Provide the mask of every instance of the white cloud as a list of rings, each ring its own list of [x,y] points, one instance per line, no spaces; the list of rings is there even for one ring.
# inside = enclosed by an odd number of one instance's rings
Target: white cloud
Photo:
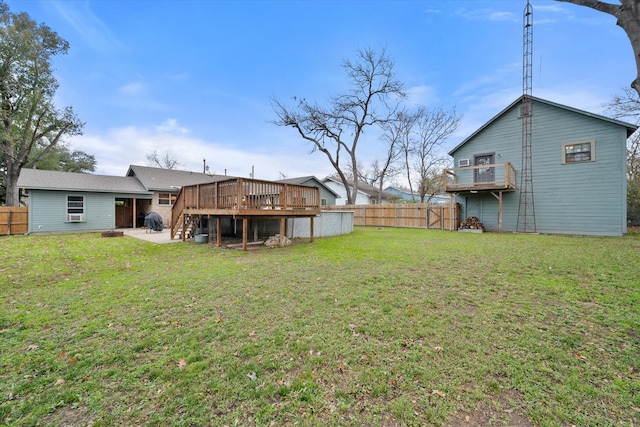
[[[516,21],[518,20],[513,13],[509,12],[492,12],[488,14],[488,19],[492,21]]]
[[[435,88],[430,86],[423,85],[419,86],[415,86],[410,88],[406,91],[408,96],[407,103],[414,105],[428,105],[438,103],[438,99]]]
[[[142,93],[144,90],[144,86],[142,83],[138,82],[133,82],[120,86],[118,89],[119,92],[124,94],[131,95],[136,95]]]
[[[165,122],[155,128],[158,132],[163,133],[175,133],[184,134],[188,133],[188,129],[184,127],[179,126],[176,119],[166,119]]]
[[[522,64],[513,62],[505,65],[500,68],[491,71],[482,75],[479,75],[476,79],[463,83],[453,94],[455,98],[469,96],[477,96],[492,93],[506,87],[511,87],[511,82],[519,82],[522,74]]]
[[[106,53],[122,49],[123,45],[104,22],[91,10],[89,1],[78,2],[60,1],[56,1],[51,3],[56,10],[69,25],[71,25],[92,49],[101,52]]]
[[[519,21],[521,17],[516,17],[512,12],[504,11],[496,11],[488,8],[474,9],[460,8],[455,13],[455,15],[466,20],[471,21],[507,21],[512,22]]]
[[[187,136],[188,129],[179,126],[175,119],[168,119],[162,124],[147,128],[130,126],[112,129],[102,134],[86,134],[69,140],[71,147],[94,155],[98,163],[96,173],[105,175],[124,176],[130,164],[147,165],[146,156],[154,151],[162,155],[167,152],[179,162],[178,168],[183,170],[202,171],[204,158],[212,173],[248,177],[253,169],[257,179],[273,180],[280,179],[282,173],[289,177],[315,175],[321,178],[334,172],[327,160],[320,154],[307,155],[308,147],[302,146],[298,141],[294,146],[300,149],[291,150],[291,145],[284,143],[281,148],[272,144],[267,152],[260,153],[255,150],[237,148],[240,144],[234,141],[226,142],[215,142]]]

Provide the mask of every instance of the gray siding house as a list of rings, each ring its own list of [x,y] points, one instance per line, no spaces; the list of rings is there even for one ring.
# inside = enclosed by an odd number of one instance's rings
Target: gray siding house
[[[395,194],[383,190],[380,196],[380,202],[378,195],[379,191],[377,187],[363,182],[358,182],[358,192],[355,199],[355,204],[375,204],[379,203],[383,204],[396,202],[397,198]],[[344,185],[340,179],[330,176],[324,179],[323,183],[335,193],[338,194],[338,199],[335,204],[338,205],[345,205],[347,201],[347,192]],[[352,191],[353,187],[353,184],[352,181],[349,185]]]
[[[531,159],[536,231],[540,233],[618,236],[626,234],[626,142],[637,126],[538,98],[533,97]],[[462,220],[470,216],[478,217],[487,230],[517,231],[522,165],[522,122],[521,111],[522,99],[520,97],[448,153],[454,158],[454,168],[445,171],[445,191],[455,194],[460,205]]]
[[[149,204],[154,194],[146,190],[136,178],[97,175],[28,169],[22,169],[17,185],[28,192],[29,220],[28,232],[32,233],[39,232],[73,232],[103,230],[108,230],[116,228],[118,221],[117,215],[122,213],[117,207],[130,206],[133,200]]]
[[[337,193],[320,180],[314,176],[303,176],[305,177],[290,178],[277,181],[280,182],[290,184],[310,186],[318,187],[320,191],[321,206],[336,205],[336,199],[341,197]]]
[[[153,211],[161,215],[165,224],[171,223],[171,206],[181,186],[210,182],[230,178],[226,176],[132,165],[124,177],[28,169],[22,169],[17,185],[28,193],[27,203],[29,207],[29,233],[46,232],[64,232],[99,231],[142,226],[145,214]]]

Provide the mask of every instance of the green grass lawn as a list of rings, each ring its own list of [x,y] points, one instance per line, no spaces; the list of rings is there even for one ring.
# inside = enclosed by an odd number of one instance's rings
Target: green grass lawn
[[[243,252],[187,243],[156,245],[131,238],[101,238],[99,234],[2,237],[0,241],[0,296],[0,425],[156,425],[161,426],[240,425],[395,426],[399,425],[640,426],[640,235],[604,238],[501,234],[473,234],[428,230],[359,228],[351,235],[297,242],[288,248]]]

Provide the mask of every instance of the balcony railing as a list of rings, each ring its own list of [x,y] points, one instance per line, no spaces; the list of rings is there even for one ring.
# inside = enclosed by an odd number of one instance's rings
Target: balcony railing
[[[320,213],[320,195],[319,188],[315,187],[305,186],[250,179],[235,178],[217,182],[186,186],[182,187],[172,207],[172,230],[176,227],[182,213],[191,213],[221,215],[244,215],[263,216],[314,215]]]
[[[504,163],[500,164],[492,164],[445,169],[443,177],[443,185],[444,191],[453,193],[462,192],[489,191],[514,191],[516,188],[516,176],[515,169],[511,163]]]

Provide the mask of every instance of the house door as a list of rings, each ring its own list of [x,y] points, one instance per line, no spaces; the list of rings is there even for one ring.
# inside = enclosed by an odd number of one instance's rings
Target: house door
[[[489,154],[475,155],[474,158],[474,165],[479,167],[474,170],[474,183],[495,182],[495,169],[492,165],[494,164],[494,156],[496,156],[493,153]]]

